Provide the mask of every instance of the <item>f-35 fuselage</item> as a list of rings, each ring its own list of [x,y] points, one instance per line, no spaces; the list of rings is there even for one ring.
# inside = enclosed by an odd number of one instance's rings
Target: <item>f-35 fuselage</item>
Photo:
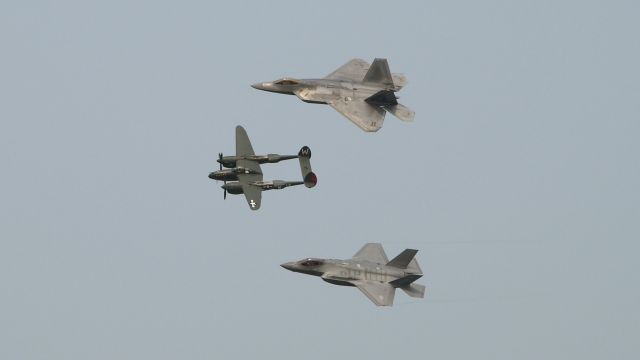
[[[285,263],[280,266],[286,269],[292,271],[320,277],[325,281],[336,285],[347,286],[354,286],[352,282],[358,280],[363,280],[381,282],[387,283],[413,274],[417,280],[423,274],[415,274],[405,270],[368,261],[358,261],[351,259],[344,260],[311,258],[307,258],[299,261]]]

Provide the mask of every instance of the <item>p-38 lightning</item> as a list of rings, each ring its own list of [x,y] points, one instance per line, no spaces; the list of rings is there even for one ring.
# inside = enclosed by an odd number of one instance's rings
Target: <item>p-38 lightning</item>
[[[317,183],[317,176],[312,171],[310,162],[311,150],[305,145],[297,155],[280,155],[276,154],[260,155],[255,154],[245,129],[241,126],[236,126],[236,156],[224,156],[221,152],[217,161],[220,165],[220,170],[209,173],[209,179],[224,181],[224,185],[221,186],[224,191],[224,198],[226,199],[227,192],[231,194],[244,194],[251,209],[256,211],[260,208],[262,191],[283,189],[287,187],[304,184],[308,188],[314,187]],[[302,174],[303,181],[284,181],[280,180],[264,181],[260,164],[269,163],[276,163],[298,157]]]

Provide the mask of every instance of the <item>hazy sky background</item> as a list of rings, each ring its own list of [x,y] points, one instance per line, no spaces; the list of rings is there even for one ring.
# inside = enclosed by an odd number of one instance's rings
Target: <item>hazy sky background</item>
[[[637,1],[410,1],[324,2],[1,1],[0,18],[0,359],[391,359],[633,359],[640,355],[640,159],[640,27]],[[248,85],[285,76],[321,77],[353,58],[388,57],[392,72],[405,73],[410,83],[400,92],[401,102],[417,112],[415,123],[406,124],[389,115],[379,133],[366,134],[328,106],[305,104],[294,97],[260,92]],[[339,287],[279,268],[280,263],[309,256],[348,258],[366,242],[383,242],[390,258],[407,247],[417,248],[429,297],[419,301],[399,292],[393,308],[377,308],[355,288]],[[264,194],[262,208],[252,213],[241,196],[222,200],[222,189],[206,175],[217,168],[217,153],[233,154],[235,125],[244,124],[257,152],[296,153],[301,145],[310,145],[319,184],[314,190],[298,187]],[[263,167],[267,179],[297,180],[300,176],[297,161]]]

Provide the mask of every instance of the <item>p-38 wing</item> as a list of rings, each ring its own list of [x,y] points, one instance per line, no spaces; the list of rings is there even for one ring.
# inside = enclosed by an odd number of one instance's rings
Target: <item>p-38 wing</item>
[[[252,184],[263,181],[263,177],[261,167],[257,161],[250,160],[242,158],[236,162],[238,167],[247,169],[249,173],[242,173],[238,174],[238,180],[240,183],[247,202],[252,210],[259,210],[261,202],[262,189]],[[236,129],[236,156],[240,157],[253,156],[255,154],[248,136],[245,130],[239,125]]]
[[[242,173],[238,174],[238,180],[242,187],[242,189],[248,204],[252,210],[259,210],[261,202],[262,189],[254,184],[257,183],[262,182],[263,178],[262,172],[259,164],[255,161],[242,159],[237,161],[239,167],[243,167],[249,170],[251,173]]]

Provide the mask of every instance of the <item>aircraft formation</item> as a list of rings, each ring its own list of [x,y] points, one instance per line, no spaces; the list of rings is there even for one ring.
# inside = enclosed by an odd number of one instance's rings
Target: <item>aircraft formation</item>
[[[404,75],[391,73],[386,59],[375,58],[372,64],[360,59],[353,59],[323,78],[311,79],[298,79],[287,77],[274,81],[252,84],[253,88],[269,92],[294,95],[307,103],[328,104],[366,132],[376,132],[382,127],[387,111],[406,123],[414,120],[415,113],[397,101],[396,93],[406,85],[407,81]],[[411,297],[424,298],[425,286],[413,283],[423,275],[415,256],[418,250],[406,249],[389,262],[381,243],[367,243],[352,258],[343,260],[311,258],[285,263],[280,266],[290,271],[317,276],[331,284],[356,287],[378,306],[393,306],[395,290],[399,288]],[[243,194],[251,210],[260,210],[263,190],[279,190],[292,186],[303,185],[313,189],[319,181],[311,166],[311,149],[304,145],[296,155],[282,155],[276,154],[256,155],[246,131],[242,126],[236,126],[236,149],[235,156],[218,155],[219,170],[210,172],[209,179],[223,181],[224,199],[230,194]],[[264,180],[261,164],[272,164],[298,158],[302,179],[296,181]]]

